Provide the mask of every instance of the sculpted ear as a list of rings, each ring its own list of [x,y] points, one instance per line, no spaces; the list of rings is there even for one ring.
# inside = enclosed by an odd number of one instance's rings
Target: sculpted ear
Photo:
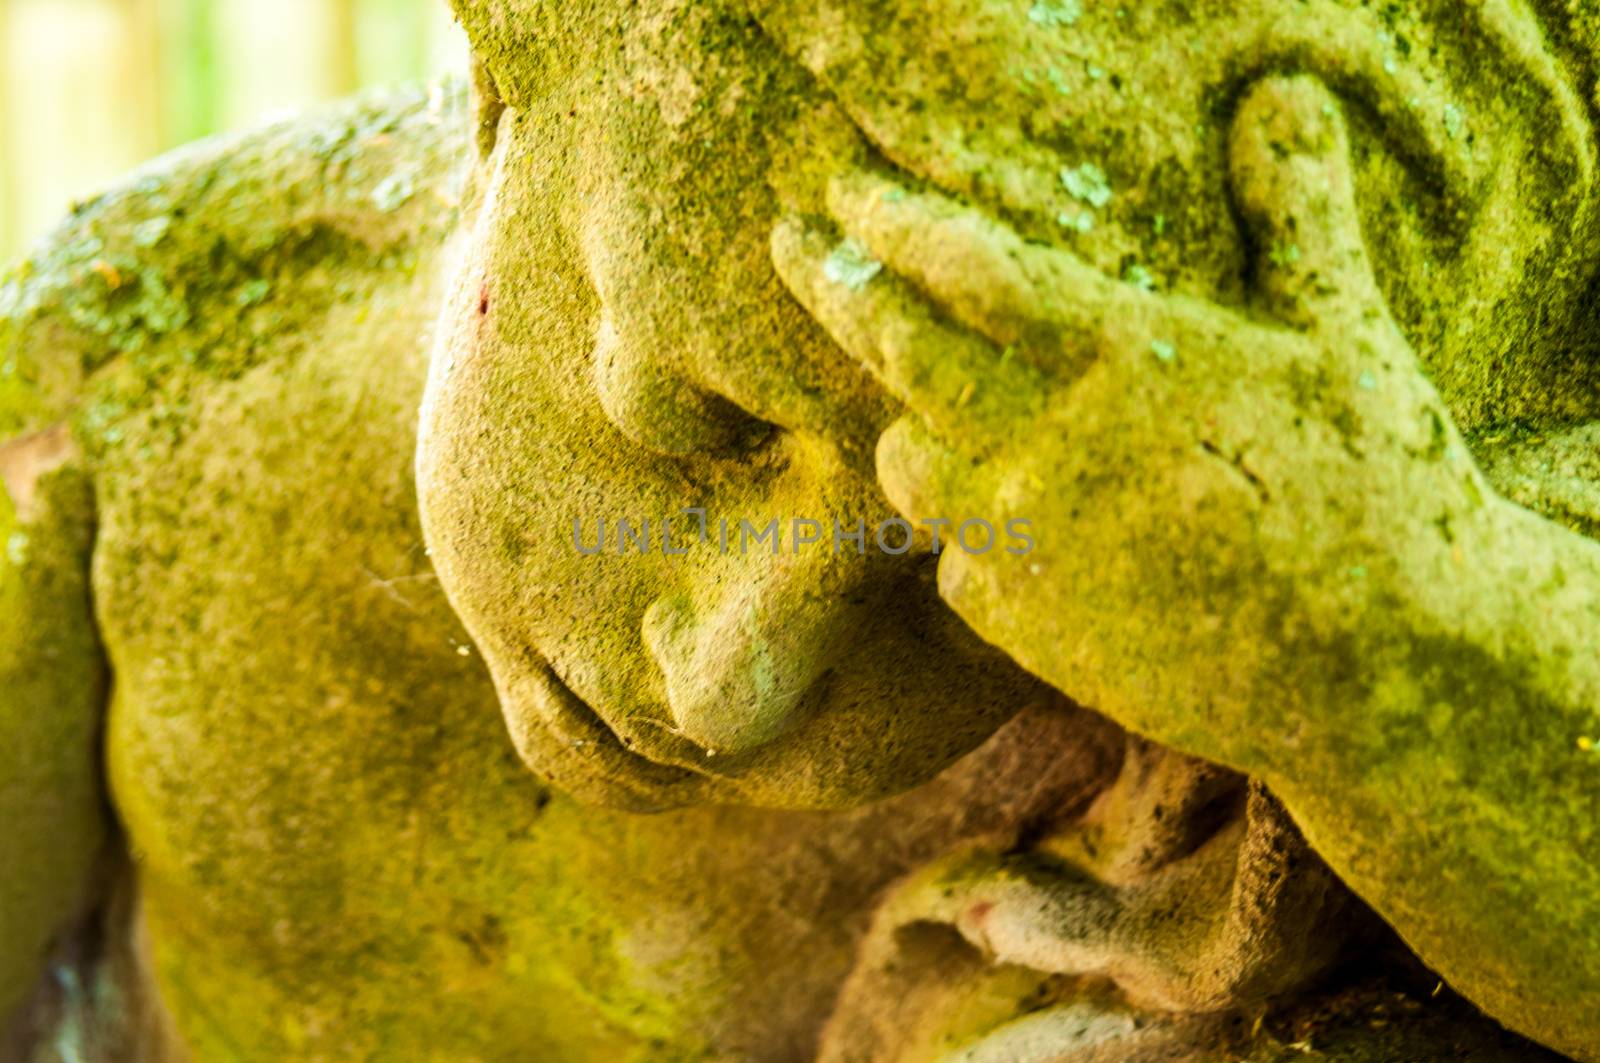
[[[1318,77],[1303,75],[1262,79],[1246,93],[1235,119],[1230,140],[1230,166],[1234,196],[1256,242],[1258,285],[1272,312],[1294,325],[1307,328],[1367,319],[1386,310],[1366,248],[1356,205],[1348,135],[1339,101]]]

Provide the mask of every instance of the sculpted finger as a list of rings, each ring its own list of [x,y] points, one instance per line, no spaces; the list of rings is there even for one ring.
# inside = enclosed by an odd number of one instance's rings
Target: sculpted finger
[[[828,191],[829,207],[846,231],[859,238],[872,254],[934,298],[952,317],[1003,346],[1020,345],[1046,368],[1075,378],[1093,357],[1105,315],[1136,294],[1134,290],[1111,279],[1066,252],[1029,243],[1010,228],[977,210],[938,194],[912,192],[868,172],[858,171],[832,179]]]
[[[1252,87],[1239,108],[1231,134],[1230,163],[1234,195],[1258,245],[1258,282],[1273,312],[1299,328],[1387,316],[1364,241],[1355,195],[1348,135],[1338,100],[1318,77],[1268,77]]]
[[[1042,399],[1042,377],[1028,365],[995,350],[987,340],[943,318],[913,288],[887,271],[856,242],[831,240],[796,218],[783,219],[774,229],[771,246],[775,268],[794,296],[847,352],[853,356],[895,396],[953,439],[969,436],[976,427],[980,440],[1005,431]]]
[[[896,422],[880,438],[876,455],[879,480],[889,501],[908,520],[919,523],[947,520],[955,524],[974,511],[987,495],[987,468],[982,462],[949,447],[934,434],[920,418],[906,417]]]

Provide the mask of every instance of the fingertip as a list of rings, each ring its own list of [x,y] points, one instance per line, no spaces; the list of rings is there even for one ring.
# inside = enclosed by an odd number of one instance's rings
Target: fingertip
[[[835,243],[804,219],[795,215],[785,215],[774,224],[770,238],[772,264],[779,278],[806,310],[814,315],[825,312],[827,300],[823,291],[828,257],[835,249]]]
[[[772,259],[781,276],[792,284],[805,267],[813,264],[821,258],[821,237],[795,215],[785,215],[774,224],[770,238]]]
[[[927,197],[915,195],[899,184],[866,170],[856,169],[834,175],[829,181],[825,195],[828,211],[843,231],[860,239],[872,254],[888,262],[892,268],[907,270],[916,265],[913,249],[918,243],[918,232],[925,232],[934,215]]]
[[[1270,146],[1279,158],[1295,155],[1329,156],[1342,154],[1345,131],[1342,107],[1338,98],[1320,77],[1308,74],[1268,76],[1253,84],[1242,99],[1234,129],[1236,144],[1240,137],[1253,137]]]
[[[1230,168],[1236,199],[1248,220],[1275,235],[1294,235],[1306,206],[1319,201],[1333,202],[1348,192],[1348,143],[1338,102],[1320,80],[1309,76],[1267,78],[1253,86],[1242,102],[1234,122],[1230,147]]]
[[[830,176],[824,193],[828,210],[836,216],[853,217],[860,214],[863,204],[869,202],[874,195],[882,196],[886,190],[886,182],[858,169],[853,169]]]
[[[1369,302],[1377,294],[1367,258],[1356,203],[1348,133],[1339,100],[1320,78],[1310,75],[1267,77],[1251,87],[1236,113],[1230,144],[1230,172],[1236,201],[1254,236],[1258,256],[1257,279],[1276,313],[1296,324],[1307,325],[1328,314],[1333,301]]]
[[[935,438],[921,417],[913,413],[901,417],[880,436],[875,457],[879,480],[891,505],[909,520],[920,521],[942,516],[942,487],[949,487],[946,481],[952,461],[952,453]]]

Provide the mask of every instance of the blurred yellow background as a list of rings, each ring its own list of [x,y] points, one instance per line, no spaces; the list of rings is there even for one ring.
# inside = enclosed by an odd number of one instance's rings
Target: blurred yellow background
[[[133,166],[168,149],[206,135],[255,125],[290,110],[371,86],[466,69],[466,45],[443,0],[0,0],[0,261],[16,257],[66,213],[73,200],[90,195]]]

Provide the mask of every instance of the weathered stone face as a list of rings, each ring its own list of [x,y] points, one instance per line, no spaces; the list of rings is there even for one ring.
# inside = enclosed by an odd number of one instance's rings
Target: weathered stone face
[[[1107,274],[1240,306],[1250,301],[1249,253],[1227,193],[1227,129],[1234,101],[1254,79],[1286,66],[1318,72],[1349,100],[1363,219],[1388,297],[1462,422],[1584,406],[1593,391],[1561,383],[1584,370],[1568,344],[1541,344],[1576,298],[1593,159],[1586,113],[1531,17],[1488,4],[1462,17],[1453,4],[1378,11],[1363,5],[1266,0],[1202,11],[1176,3],[1101,9],[1064,0],[1006,3],[947,0],[931,8],[837,3],[647,4],[570,13],[530,2],[459,5],[487,71],[496,128],[480,171],[481,201],[442,326],[420,462],[431,542],[453,600],[488,653],[525,756],[544,771],[632,780],[625,788],[647,804],[712,798],[802,804],[844,804],[914,783],[969,746],[1028,695],[1023,678],[986,655],[939,607],[927,571],[904,559],[836,557],[826,542],[831,521],[871,528],[893,515],[871,479],[870,449],[894,408],[775,283],[767,236],[781,211],[822,212],[827,178],[850,164],[886,165],[1002,213],[1034,240],[1072,248]],[[758,531],[778,518],[786,557],[740,556],[742,519]],[[704,509],[715,548],[664,558],[663,522],[673,517],[674,547],[700,526],[688,509]],[[793,517],[822,521],[825,548],[790,555]],[[620,521],[649,524],[650,556],[617,556]],[[575,541],[593,546],[604,522],[606,550],[583,557]],[[722,557],[718,522],[726,520],[734,548]],[[1506,304],[1541,306],[1542,314],[1504,314]]]
[[[904,610],[900,566],[728,562],[705,548],[677,559],[574,557],[573,521],[663,519],[687,507],[763,524],[770,510],[887,517],[865,464],[877,432],[897,413],[772,283],[767,233],[798,299],[926,421],[877,470],[904,514],[935,498],[1044,509],[1070,534],[1048,579],[943,565],[944,599],[1035,674],[1179,748],[1264,775],[1356,888],[1495,1015],[1532,1030],[1594,984],[1580,962],[1533,1006],[1518,998],[1529,972],[1554,968],[1525,945],[1499,975],[1463,951],[1433,896],[1391,876],[1386,861],[1437,841],[1396,820],[1415,779],[1453,816],[1452,770],[1414,769],[1396,736],[1419,701],[1367,667],[1392,646],[1416,646],[1419,676],[1465,671],[1428,638],[1434,609],[1463,621],[1458,534],[1481,536],[1483,602],[1511,593],[1496,556],[1537,556],[1543,533],[1490,505],[1457,433],[1513,419],[1591,420],[1597,413],[1592,337],[1570,329],[1593,272],[1596,156],[1586,69],[1567,29],[1507,3],[1372,6],[1330,1],[1088,8],[1065,0],[920,4],[660,3],[566,12],[539,4],[459,4],[497,101],[476,218],[433,367],[420,464],[425,523],[445,587],[485,652],[526,760],[569,785],[647,804],[702,799],[835,804],[908,784],[991,725],[995,699],[959,655],[861,625]],[[1583,800],[1564,790],[1533,810],[1523,792],[1486,795],[1532,821],[1492,857],[1528,838],[1559,851]],[[1287,627],[1345,632],[1349,602],[1369,607],[1387,578],[1407,603],[1356,625],[1372,652],[1286,643]],[[1013,402],[1013,420],[964,418],[940,374],[959,375],[989,412]],[[1484,922],[1548,948],[1565,935],[1518,922],[1515,899]],[[1365,706],[1340,724],[1306,692],[1346,672],[1359,678],[1329,702]],[[838,292],[875,276],[867,244],[894,276],[854,303]],[[1530,862],[1504,859],[1493,878],[1514,899]],[[990,288],[954,277],[951,260],[992,265]],[[1276,169],[1299,172],[1293,205],[1276,211]],[[1272,302],[1287,274],[1313,321]],[[1277,656],[1293,677],[1238,693]],[[1374,794],[1354,828],[1338,817],[1356,792]],[[1475,673],[1437,699],[1484,697]],[[1427,758],[1473,763],[1471,743]],[[1032,366],[1045,384],[1008,390]],[[1153,384],[1149,351],[1174,374]]]
[[[1507,5],[1270,3],[1093,8],[1073,3],[656,3],[460,3],[488,71],[481,159],[431,364],[420,345],[461,150],[442,97],[277,133],[143,181],[92,207],[0,299],[0,435],[69,422],[90,476],[61,481],[60,524],[8,541],[6,713],[96,823],[64,847],[40,816],[24,826],[0,935],[32,954],[100,835],[93,750],[102,648],[114,677],[104,765],[138,880],[151,983],[192,1054],[355,1058],[415,1049],[489,1058],[808,1058],[831,1005],[823,1058],[925,1059],[962,1046],[995,1058],[1168,1058],[1253,1038],[1224,1020],[1171,1015],[1292,993],[1360,926],[1273,804],[1226,772],[1166,756],[1117,760],[1116,729],[1085,714],[1016,709],[1056,698],[971,634],[936,594],[929,557],[879,554],[871,530],[891,514],[873,447],[902,411],[791,297],[770,263],[774,225],[809,224],[831,239],[832,285],[881,291],[904,270],[839,244],[836,174],[894,175],[903,203],[939,190],[980,207],[968,237],[1074,251],[1142,312],[1177,292],[1202,325],[1104,364],[1096,392],[1016,448],[1050,472],[1089,452],[1093,476],[1032,477],[1031,491],[1098,478],[1103,505],[1049,497],[1093,595],[981,599],[997,645],[1077,694],[1060,649],[1097,623],[1112,631],[1096,704],[1173,744],[1263,774],[1334,865],[1447,976],[1516,1027],[1593,1058],[1594,884],[1587,700],[1548,711],[1523,681],[1593,657],[1550,650],[1520,605],[1561,606],[1553,575],[1536,598],[1494,569],[1497,553],[1533,565],[1560,548],[1567,599],[1600,582],[1558,530],[1519,513],[1482,535],[1468,512],[1510,513],[1470,472],[1431,494],[1394,490],[1365,504],[1359,563],[1251,571],[1236,559],[1265,539],[1298,564],[1321,540],[1305,515],[1364,481],[1316,428],[1327,379],[1285,395],[1262,367],[1328,352],[1255,308],[1265,264],[1292,265],[1302,249],[1242,238],[1228,179],[1271,172],[1270,150],[1237,158],[1239,98],[1298,119],[1280,145],[1352,168],[1378,281],[1444,396],[1421,389],[1394,330],[1371,372],[1338,377],[1375,428],[1346,434],[1400,479],[1456,450],[1445,421],[1595,413],[1580,349],[1552,341],[1590,275],[1593,150],[1574,47]],[[1592,431],[1518,438],[1494,476],[1512,498],[1593,531]],[[1299,1008],[1319,1039],[1353,1023],[1353,1058],[1446,1058],[1499,1041],[1453,1006],[1377,1030],[1365,1000]],[[1445,624],[1422,639],[1394,597],[1360,618],[1368,643],[1285,642],[1283,619],[1309,599],[1332,632],[1392,568],[1439,597]],[[864,805],[833,815],[708,806],[634,817],[545,791],[503,743],[498,706],[527,764],[579,798],[625,805]],[[47,496],[17,487],[49,433],[0,450],[17,523]],[[1242,675],[1283,647],[1301,670],[1270,697],[1244,697]],[[1408,525],[1418,498],[1462,514],[1454,553]],[[408,466],[423,371],[431,373],[417,468],[432,565],[424,561]],[[1224,418],[1251,459],[1219,462],[1184,432]],[[1396,648],[1413,651],[1372,699],[1364,667]],[[833,551],[831,522],[866,525],[865,553]],[[1219,575],[1199,604],[1162,564]],[[984,749],[912,794],[872,804],[933,774],[999,728]],[[63,692],[43,643],[91,681]],[[1120,531],[1172,532],[1150,562]],[[820,521],[823,541],[794,552],[794,518]],[[0,985],[0,1002],[27,990],[32,958]],[[1310,697],[1332,670],[1343,684],[1331,710]],[[71,726],[34,726],[71,699]],[[748,535],[778,521],[781,552]],[[617,550],[622,519],[647,543]]]
[[[651,805],[717,800],[812,806],[854,804],[927,779],[1040,692],[1030,678],[980,643],[939,603],[926,554],[884,555],[873,541],[876,527],[894,515],[873,479],[869,452],[889,405],[783,291],[769,264],[768,241],[777,208],[766,179],[804,77],[749,32],[713,62],[721,79],[677,113],[631,84],[569,101],[552,119],[517,108],[504,115],[453,294],[447,299],[424,420],[420,487],[433,557],[495,675],[513,732],[531,765],[581,793]],[[617,551],[618,521],[649,525],[649,553]],[[818,521],[823,541],[794,549],[795,519]],[[832,534],[835,520],[848,531],[865,522],[866,552]],[[689,507],[704,509],[710,541],[696,544]],[[779,522],[779,554],[748,535]],[[604,521],[607,549],[585,557],[573,538],[591,548]]]
[[[1116,729],[1083,713],[1047,709],[1018,717],[962,764],[916,792],[865,809],[823,814],[721,806],[644,817],[580,804],[530,775],[507,741],[490,677],[440,592],[424,553],[410,474],[440,258],[468,133],[452,92],[361,101],[165,161],[83,209],[0,287],[0,411],[34,419],[0,425],[0,757],[9,757],[0,794],[1,1025],[36,984],[54,1002],[94,1035],[81,1057],[159,1060],[438,1058],[591,1060],[808,1059],[878,896],[891,880],[962,840],[1009,846],[1020,828],[1080,807],[1116,768]],[[129,899],[101,923],[110,956],[45,954],[52,942],[74,944],[79,908],[100,898],[88,868],[110,835],[133,863]],[[397,173],[412,195],[392,211],[373,197]],[[154,244],[138,240],[175,203],[186,210]],[[153,315],[154,293],[169,294],[182,315]],[[22,1015],[46,1031],[57,1017],[49,1005]],[[66,418],[78,449],[46,426]]]

